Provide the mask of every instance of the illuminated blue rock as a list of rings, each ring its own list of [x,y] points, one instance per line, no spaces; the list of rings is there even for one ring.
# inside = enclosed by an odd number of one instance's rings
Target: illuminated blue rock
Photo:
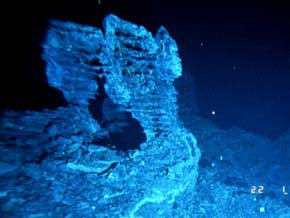
[[[176,44],[165,29],[161,26],[155,37],[143,27],[124,21],[113,15],[108,15],[104,21],[104,34],[100,29],[69,22],[51,21],[43,47],[43,57],[47,64],[46,71],[48,84],[62,91],[69,106],[53,110],[17,112],[10,111],[3,113],[1,135],[1,155],[0,164],[7,169],[1,171],[1,177],[9,182],[1,184],[1,212],[8,217],[111,217],[184,217],[187,212],[188,205],[195,194],[195,186],[198,173],[198,164],[200,153],[193,135],[183,127],[177,116],[176,91],[172,83],[177,77],[181,76],[181,65]],[[114,112],[123,116],[128,113],[140,123],[146,135],[146,141],[140,145],[140,150],[128,151],[127,156],[113,149],[117,145],[99,146],[98,142],[109,140],[112,134],[123,130],[126,125]],[[108,120],[115,121],[114,128],[108,128],[93,117],[90,103],[104,97],[98,91],[101,86],[105,89],[105,99],[102,103],[103,116]],[[127,132],[122,137],[132,139],[135,132]],[[98,83],[104,77],[104,84]],[[10,155],[3,156],[4,152]]]
[[[68,105],[54,110],[32,111],[2,111],[0,122],[0,217],[51,218],[59,217],[74,218],[121,218],[154,217],[158,218],[243,217],[286,217],[290,214],[289,185],[289,153],[290,131],[286,132],[280,139],[275,142],[237,128],[222,130],[195,114],[196,105],[190,103],[193,93],[189,75],[179,79],[176,85],[179,95],[177,107],[177,93],[172,82],[181,75],[181,66],[176,44],[165,29],[161,27],[155,36],[142,27],[120,19],[113,15],[108,15],[104,21],[104,32],[97,28],[69,22],[51,21],[43,47],[43,57],[47,64],[46,68],[47,80],[50,85],[62,91]],[[146,136],[142,144],[136,149],[125,145],[133,142],[144,129]],[[263,195],[254,195],[249,192],[254,184],[263,184],[265,189]],[[196,144],[196,136],[203,155],[200,160],[200,151]],[[194,133],[195,138],[183,125]]]

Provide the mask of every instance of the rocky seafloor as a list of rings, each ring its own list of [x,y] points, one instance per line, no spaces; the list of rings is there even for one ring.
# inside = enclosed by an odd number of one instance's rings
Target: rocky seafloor
[[[52,109],[17,111],[9,110],[1,111],[0,148],[0,212],[2,218],[42,218],[46,217],[87,218],[154,217],[158,218],[207,217],[273,217],[278,218],[289,217],[290,211],[289,187],[290,183],[290,132],[286,133],[274,142],[266,138],[235,127],[227,130],[220,129],[207,120],[199,116],[192,108],[190,83],[185,83],[189,78],[172,83],[178,78],[187,76],[182,71],[177,45],[164,27],[160,27],[155,37],[142,26],[136,25],[109,14],[104,20],[103,29],[67,22],[52,20],[43,45],[43,58],[46,62],[46,72],[48,84],[62,92],[68,105]]]

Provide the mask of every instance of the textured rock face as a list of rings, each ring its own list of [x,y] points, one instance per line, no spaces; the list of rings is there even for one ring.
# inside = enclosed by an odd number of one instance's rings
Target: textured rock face
[[[106,80],[105,89],[109,97],[116,103],[121,105],[133,114],[133,115],[141,124],[145,130],[146,134],[149,139],[157,133],[171,128],[177,121],[176,91],[172,85],[173,80],[181,75],[181,64],[178,56],[176,43],[169,35],[165,28],[161,27],[154,38],[146,29],[122,20],[112,15],[105,18],[104,22],[105,36],[99,29],[90,27],[54,21],[48,33],[46,42],[44,45],[45,51],[43,56],[47,63],[47,71],[48,81],[50,85],[62,90],[67,101],[72,104],[87,105],[89,99],[93,99],[97,88],[97,82],[92,78],[97,77],[105,76]]]
[[[63,92],[69,106],[52,111],[35,112],[31,111],[21,113],[7,112],[3,114],[1,134],[1,152],[10,154],[1,158],[1,165],[7,166],[8,171],[1,170],[1,176],[11,182],[1,185],[2,212],[20,217],[183,217],[187,210],[185,193],[194,195],[194,191],[200,154],[194,136],[184,128],[177,118],[176,91],[172,83],[181,73],[181,65],[175,41],[171,38],[165,28],[161,27],[154,38],[145,28],[120,19],[113,15],[108,15],[104,21],[104,34],[100,29],[67,22],[52,21],[43,45],[44,49],[43,57],[47,63],[47,78],[50,85],[59,89]],[[98,146],[92,142],[97,138],[110,137],[110,130],[102,128],[89,112],[89,100],[100,97],[97,92],[98,86],[97,79],[105,77],[104,88],[108,98],[124,112],[130,112],[143,128],[147,139],[141,146],[141,150],[132,153],[130,159],[106,147]],[[12,152],[16,152],[17,163],[13,162]],[[26,148],[31,150],[27,159]],[[105,110],[111,110],[108,105]],[[123,135],[128,138],[133,136]],[[15,211],[15,207],[21,208]]]

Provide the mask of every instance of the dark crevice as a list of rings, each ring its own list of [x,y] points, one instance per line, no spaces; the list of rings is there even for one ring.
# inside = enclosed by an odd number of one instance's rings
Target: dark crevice
[[[93,143],[97,145],[105,146],[119,151],[123,151],[127,154],[127,150],[140,150],[141,143],[146,142],[146,136],[142,127],[137,119],[133,118],[131,113],[123,110],[122,106],[112,102],[112,101],[106,93],[104,87],[106,81],[105,77],[96,79],[98,84],[97,95],[95,99],[89,101],[89,110],[93,117],[97,120],[101,127],[109,132],[108,137],[100,139],[95,139]]]
[[[98,85],[97,94],[95,98],[96,99],[90,99],[88,108],[94,119],[98,121],[98,122],[102,127],[101,123],[102,121],[103,113],[102,106],[106,98],[108,98],[108,96],[105,91],[104,86],[105,82],[105,78],[104,76],[100,78],[98,77],[96,77],[97,85]]]

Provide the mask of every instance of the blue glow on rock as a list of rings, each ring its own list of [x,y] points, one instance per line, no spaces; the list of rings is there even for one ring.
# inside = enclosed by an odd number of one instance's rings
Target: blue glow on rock
[[[173,205],[177,203],[183,205],[187,199],[182,197],[188,192],[194,193],[198,172],[198,163],[200,156],[200,151],[196,144],[196,139],[182,124],[177,115],[177,93],[172,82],[181,75],[182,68],[176,44],[164,27],[160,27],[155,37],[142,26],[136,25],[109,14],[104,20],[104,33],[98,28],[75,23],[52,20],[43,45],[43,58],[46,62],[46,74],[49,85],[62,91],[68,105],[54,110],[16,112],[7,111],[3,114],[1,134],[2,152],[13,154],[1,159],[1,166],[6,168],[0,174],[6,177],[11,181],[1,185],[3,199],[2,210],[16,217],[150,217],[156,213],[160,217],[172,217],[176,212]],[[138,131],[143,131],[146,136],[142,142],[139,150],[122,147],[134,139],[139,124],[142,128]],[[99,98],[104,98],[99,102],[95,102],[95,106],[99,104],[102,110],[95,115],[101,119],[94,119],[93,113],[94,107],[90,107],[90,103]],[[139,123],[126,131],[133,121]],[[181,206],[181,210],[187,210],[187,206]],[[101,78],[105,78],[103,82],[98,82]],[[125,156],[120,150],[125,151]]]

